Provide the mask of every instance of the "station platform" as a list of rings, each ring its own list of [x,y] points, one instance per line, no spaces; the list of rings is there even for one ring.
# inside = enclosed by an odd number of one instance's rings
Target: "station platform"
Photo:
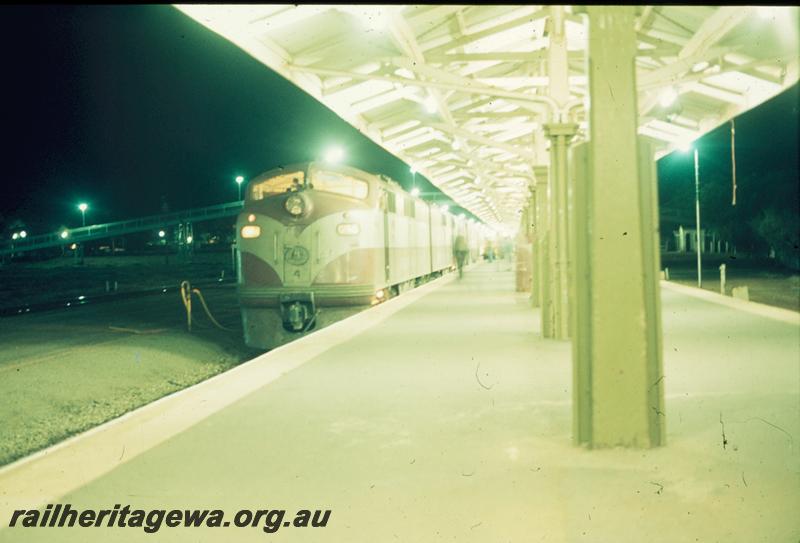
[[[507,261],[474,265],[461,280],[452,274],[262,356],[250,362],[0,470],[0,542],[43,541],[121,541],[440,542],[797,542],[800,530],[800,325],[779,315],[746,311],[667,285],[662,289],[667,445],[661,448],[588,450],[572,445],[570,343],[540,338],[537,311],[531,309],[527,295],[514,292],[512,267]],[[296,510],[331,510],[327,527],[283,527],[270,535],[258,527],[199,528],[162,526],[156,534],[144,534],[142,528],[7,528],[12,510],[67,502],[74,508],[112,509],[118,503],[136,509],[223,509],[228,521],[240,509],[286,509],[288,521]]]

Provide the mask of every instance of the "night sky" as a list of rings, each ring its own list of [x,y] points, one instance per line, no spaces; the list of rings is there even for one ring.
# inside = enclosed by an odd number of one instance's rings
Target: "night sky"
[[[233,45],[169,6],[38,6],[0,8],[0,37],[5,75],[2,93],[2,159],[5,177],[0,205],[0,227],[8,229],[12,220],[21,219],[33,234],[81,224],[77,202],[88,201],[87,223],[98,223],[160,212],[163,197],[172,210],[236,200],[235,175],[254,176],[276,165],[319,158],[328,145],[338,143],[347,150],[347,163],[368,171],[384,173],[410,186],[411,176],[406,166],[310,97]],[[737,168],[742,172],[767,168],[798,177],[797,148],[798,86],[737,120]],[[694,183],[690,156],[669,156],[658,164],[663,207],[684,206],[680,197],[670,199],[670,194],[684,194],[687,182]],[[725,125],[701,140],[701,172],[714,171],[721,180],[730,168],[730,148]]]
[[[278,165],[320,158],[330,144],[340,144],[346,151],[348,164],[370,171],[383,173],[410,185],[411,175],[405,164],[358,133],[338,116],[228,42],[169,6],[59,6],[0,8],[0,41],[7,78],[3,88],[3,161],[6,177],[0,211],[6,221],[21,217],[33,232],[52,231],[62,224],[80,225],[79,201],[88,201],[87,222],[98,223],[160,212],[162,195],[172,210],[231,201],[237,199],[236,175],[253,176]]]

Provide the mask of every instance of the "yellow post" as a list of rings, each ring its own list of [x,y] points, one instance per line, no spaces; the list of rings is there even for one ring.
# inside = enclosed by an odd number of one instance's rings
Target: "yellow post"
[[[634,6],[595,7],[586,7],[589,17],[589,88],[591,103],[589,114],[590,139],[572,151],[571,164],[574,202],[572,247],[574,267],[572,277],[575,308],[573,319],[574,437],[576,442],[591,447],[649,447],[663,445],[665,438],[665,424],[660,311],[657,196],[653,152],[643,139],[637,137],[637,106],[634,62],[637,48]]]

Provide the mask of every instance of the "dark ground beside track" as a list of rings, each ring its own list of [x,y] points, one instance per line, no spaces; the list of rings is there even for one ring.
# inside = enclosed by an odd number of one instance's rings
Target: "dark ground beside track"
[[[186,330],[186,314],[179,295],[174,289],[167,293],[0,318],[0,466],[215,375],[254,357],[260,353],[244,344],[235,287],[231,284],[200,287],[213,315],[228,331],[219,330],[212,325],[195,298],[193,305],[193,331]],[[80,293],[87,296],[95,293],[87,289],[109,272],[107,262],[99,265],[96,260],[83,269],[73,270],[58,266],[36,268],[30,265],[3,269],[0,280],[6,301],[23,302],[30,293],[38,300]],[[167,266],[149,261],[145,258],[113,270],[133,288],[167,286],[176,287],[182,278],[196,282],[220,276],[220,262],[213,259],[194,266],[184,264]],[[65,286],[64,290],[43,285],[37,290],[28,286],[39,281]],[[13,289],[4,281],[9,277],[21,288]],[[17,275],[23,267],[29,275]]]
[[[717,255],[702,255],[703,289],[720,293],[720,264],[726,263],[726,295],[730,296],[733,287],[748,286],[750,300],[756,302],[800,312],[800,273],[786,268],[769,259],[748,259]],[[697,286],[696,254],[667,254],[662,256],[662,269],[669,268],[669,280],[688,286]]]
[[[106,295],[106,280],[113,286],[115,280],[121,293],[166,287],[177,287],[183,279],[193,283],[217,281],[224,273],[224,281],[233,282],[230,251],[217,252],[197,253],[188,258],[171,255],[167,259],[162,255],[129,256],[125,255],[85,257],[83,265],[78,265],[72,257],[63,257],[40,262],[15,262],[0,266],[0,309],[13,308],[26,304],[37,304],[55,301],[64,301],[81,296]]]

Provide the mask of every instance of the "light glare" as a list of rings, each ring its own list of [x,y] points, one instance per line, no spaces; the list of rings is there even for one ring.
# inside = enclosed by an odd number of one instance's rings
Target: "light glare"
[[[430,97],[425,100],[424,104],[427,112],[432,114],[436,113],[437,109],[436,101],[431,97]]]
[[[659,102],[662,107],[667,107],[673,104],[678,98],[678,94],[674,88],[670,87],[662,92],[659,99]]]
[[[244,225],[241,230],[241,234],[242,238],[247,239],[253,239],[259,237],[261,233],[261,229],[260,226],[254,225]]]
[[[342,148],[337,146],[338,147],[333,147],[327,150],[325,154],[325,161],[332,163],[337,163],[341,161],[344,157],[344,152]]]

